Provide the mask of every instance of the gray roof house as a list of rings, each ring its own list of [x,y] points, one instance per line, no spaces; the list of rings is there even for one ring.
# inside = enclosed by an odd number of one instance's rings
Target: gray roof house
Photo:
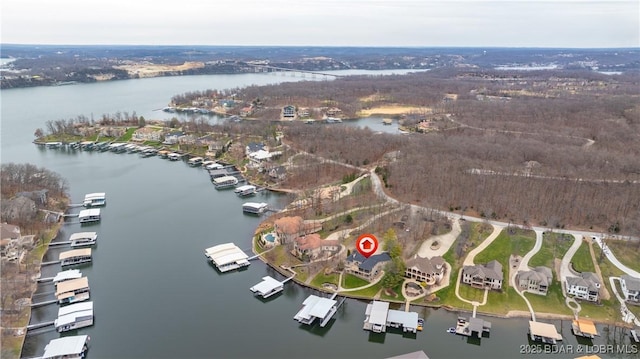
[[[581,272],[578,277],[572,276],[568,276],[566,279],[566,293],[572,295],[576,298],[594,302],[597,302],[599,298],[599,291],[601,284],[596,274],[591,272]]]
[[[438,284],[444,275],[446,269],[445,265],[445,261],[442,257],[438,256],[430,258],[416,256],[406,262],[405,277],[412,278],[418,281],[427,283],[427,285],[431,285]]]
[[[540,266],[528,271],[518,271],[516,279],[516,282],[520,290],[524,290],[535,294],[546,295],[551,284],[552,280],[552,272],[550,268],[542,266]]]
[[[620,276],[620,281],[625,300],[631,302],[640,303],[640,278],[633,277],[627,274]]]
[[[366,258],[356,251],[349,255],[345,262],[345,269],[347,273],[350,273],[367,280],[370,281],[377,277],[385,264],[391,261],[391,258],[388,252],[384,252],[370,256],[369,258]]]
[[[498,261],[494,260],[484,265],[480,264],[471,266],[464,266],[462,272],[462,283],[471,285],[472,287],[485,289],[486,288],[498,290],[502,289],[503,275],[502,266]]]

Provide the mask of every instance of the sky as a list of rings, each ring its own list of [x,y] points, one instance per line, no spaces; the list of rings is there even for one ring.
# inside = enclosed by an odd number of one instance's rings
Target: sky
[[[640,0],[526,0],[225,0],[2,0],[0,7],[0,42],[17,44],[85,44],[178,45],[369,46],[468,47],[553,47],[588,48],[640,47]]]

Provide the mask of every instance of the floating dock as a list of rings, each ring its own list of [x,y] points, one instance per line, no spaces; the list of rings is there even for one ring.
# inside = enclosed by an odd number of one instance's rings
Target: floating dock
[[[477,338],[481,338],[484,333],[489,333],[491,329],[491,322],[486,321],[482,319],[474,317],[469,318],[463,317],[458,317],[455,329],[455,333],[466,336],[474,336],[474,333]]]
[[[88,335],[82,335],[78,336],[69,336],[51,340],[45,347],[43,356],[39,359],[70,358],[84,358],[88,348],[88,343],[90,339]]]
[[[389,309],[389,303],[375,300],[373,302],[368,304],[365,313],[365,317],[363,329],[372,331],[378,333],[386,332],[387,327],[399,328],[401,327],[404,332],[416,333],[418,325],[418,313],[414,312],[408,312],[397,310],[393,310]]]
[[[306,298],[301,309],[294,317],[294,319],[303,324],[310,325],[318,318],[320,321],[320,326],[323,327],[328,323],[344,300],[339,303],[335,300],[336,294],[334,293],[331,298],[325,298],[314,295],[311,295]]]
[[[556,327],[552,324],[539,322],[529,321],[529,331],[530,337],[532,341],[540,341],[547,344],[555,344],[559,341],[562,340],[562,336],[557,331]]]
[[[583,319],[577,319],[572,321],[572,330],[575,335],[593,339],[595,336],[599,335],[596,327],[594,322],[589,320]]]
[[[208,257],[220,272],[225,272],[247,266],[250,264],[248,255],[233,243],[227,243],[218,245],[205,249],[205,256]]]
[[[263,298],[267,298],[278,293],[282,291],[285,283],[293,278],[292,276],[282,281],[279,281],[269,276],[262,277],[262,282],[259,283],[250,288],[250,289],[254,294],[262,296]]]

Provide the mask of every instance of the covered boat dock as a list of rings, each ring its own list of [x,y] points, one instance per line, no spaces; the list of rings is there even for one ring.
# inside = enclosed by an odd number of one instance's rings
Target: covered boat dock
[[[225,272],[247,266],[250,264],[248,255],[246,254],[238,247],[233,243],[227,243],[214,246],[206,249],[205,254],[212,262],[220,272]]]
[[[562,340],[562,336],[558,333],[556,328],[553,324],[531,321],[529,321],[529,331],[530,337],[532,341],[541,341],[548,344],[556,344],[558,340]]]
[[[70,359],[79,358],[83,358],[88,348],[88,343],[90,339],[88,335],[81,335],[77,336],[70,336],[54,339],[49,342],[44,349],[44,353],[41,359],[53,359],[66,358]]]
[[[316,319],[320,319],[320,326],[324,327],[337,311],[339,305],[335,299],[336,293],[330,298],[325,298],[314,295],[307,297],[303,303],[303,306],[300,310],[293,318],[302,324],[311,325]]]
[[[282,281],[279,281],[269,276],[262,277],[262,282],[258,283],[249,289],[255,294],[262,296],[263,298],[267,298],[282,291],[285,283],[293,278],[293,276],[286,279]]]

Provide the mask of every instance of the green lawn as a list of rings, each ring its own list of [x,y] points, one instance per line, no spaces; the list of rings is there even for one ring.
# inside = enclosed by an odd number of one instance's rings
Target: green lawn
[[[607,246],[619,261],[624,264],[628,267],[637,271],[640,271],[640,242],[636,242],[613,240],[606,241]],[[596,244],[594,244],[594,249],[601,248]]]
[[[332,283],[336,285],[338,284],[339,279],[339,275],[335,273],[330,273],[332,274],[326,275],[324,273],[324,269],[313,278],[310,284],[315,287],[320,288],[322,288],[323,284],[326,283]]]
[[[571,260],[573,267],[576,271],[581,272],[595,272],[595,267],[589,250],[589,246],[587,242],[583,241],[575,254]]]
[[[131,127],[133,128],[128,128],[126,132],[118,139],[120,141],[127,142],[131,140],[133,133],[138,129],[135,127]]]
[[[529,267],[545,266],[553,269],[553,262],[554,258],[562,258],[573,242],[574,236],[550,232],[544,232],[542,245],[540,251],[531,258],[529,262]]]
[[[522,231],[518,230],[513,234],[508,234],[507,231],[502,231],[494,241],[484,250],[475,257],[474,262],[478,264],[485,263],[496,260],[502,264],[504,270],[508,269],[508,261],[511,254],[517,254],[522,256],[532,249],[535,243],[535,233],[532,231]]]
[[[406,298],[402,295],[402,283],[392,289],[398,295],[396,296],[391,296],[386,294],[384,290],[381,291],[380,299],[382,300],[391,301],[396,301],[405,302]]]
[[[361,287],[370,283],[369,282],[352,274],[345,274],[343,275],[342,286],[343,288],[348,289],[360,287]]]
[[[356,291],[344,292],[349,295],[358,296],[368,298],[372,298],[381,290],[382,286],[383,285],[379,282],[370,287],[360,290]]]
[[[546,296],[529,293],[525,293],[526,297],[532,305],[534,312],[539,313],[555,313],[565,315],[572,315],[573,313],[566,305],[564,296],[563,296],[561,284],[555,277]]]

